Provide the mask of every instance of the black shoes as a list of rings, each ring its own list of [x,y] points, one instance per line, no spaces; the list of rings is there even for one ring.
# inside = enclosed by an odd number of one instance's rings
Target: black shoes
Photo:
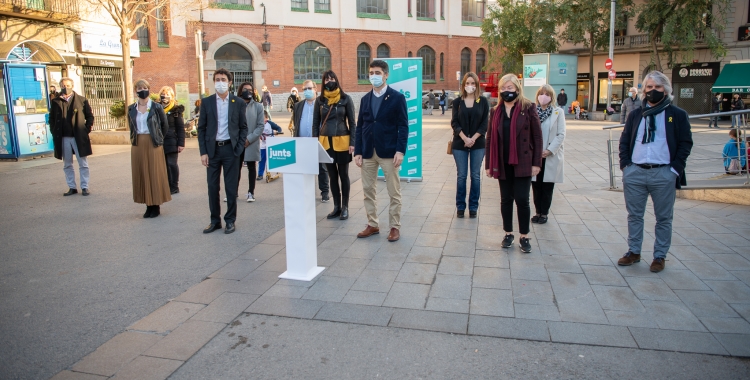
[[[90,194],[89,190],[87,188],[83,188],[82,191],[82,196],[89,196]]]
[[[326,203],[329,202],[330,198],[328,193],[325,193],[321,195],[321,201],[322,203]]]
[[[72,188],[67,191],[67,192],[62,195],[67,196],[73,195],[78,193],[77,189],[72,189]]]
[[[179,193],[179,191],[180,193],[179,188],[175,188],[175,189],[170,190],[170,192],[172,195],[175,194]]]
[[[336,205],[333,210],[332,212],[327,215],[327,219],[334,219],[340,217],[342,211],[340,206]]]
[[[151,216],[152,210],[152,206],[147,206],[146,212],[143,214],[143,218],[150,218]]]
[[[346,220],[349,218],[348,207],[349,206],[342,206],[341,210],[341,214],[339,218],[341,220]]]
[[[469,217],[472,218],[476,218],[477,216],[477,211],[474,211],[470,210],[469,213]]]
[[[514,235],[512,234],[506,234],[502,242],[502,248],[509,248],[511,247],[514,240]]]
[[[531,218],[531,223],[538,223],[539,221],[540,215],[536,215]]]
[[[457,217],[460,218],[464,218],[465,212],[465,210],[457,210]]]
[[[230,234],[234,232],[235,232],[235,224],[233,223],[227,223],[226,225],[225,234]]]
[[[144,213],[143,218],[154,218],[160,215],[160,206],[147,206],[146,212]]]
[[[537,223],[539,224],[543,224],[547,223],[548,219],[549,218],[545,215],[541,215],[539,218]]]
[[[204,234],[210,233],[220,229],[222,228],[221,223],[218,223],[214,224],[209,224],[203,231]]]
[[[530,244],[530,239],[521,237],[520,240],[520,247],[522,252],[525,253],[530,253],[532,250],[532,248]]]

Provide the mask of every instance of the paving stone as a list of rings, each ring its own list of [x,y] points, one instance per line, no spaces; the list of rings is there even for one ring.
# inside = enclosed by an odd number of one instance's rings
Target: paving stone
[[[626,277],[641,277],[654,278],[654,273],[650,271],[650,261],[642,257],[641,262],[628,266],[620,266],[616,264],[616,260],[613,260],[613,264],[615,269],[619,272],[621,276]],[[670,258],[666,259],[665,267],[670,271],[672,270],[671,264],[675,262],[676,259]],[[682,269],[675,268],[675,270],[687,270],[680,264],[678,264]]]
[[[164,333],[173,330],[193,316],[206,306],[205,305],[177,301],[173,301],[166,304],[135,323],[128,328],[130,330],[145,331],[159,333]]]
[[[689,270],[674,270],[670,269],[658,273],[659,277],[673,290],[710,290],[709,287]]]
[[[467,233],[467,230],[463,229],[457,229],[451,228],[447,235],[446,241],[456,241],[471,242],[476,243],[477,239],[477,236],[474,230],[470,233]]]
[[[242,259],[235,259],[230,262],[209,276],[211,278],[240,280],[250,274],[254,270],[263,264],[264,261],[253,259],[248,260]]]
[[[384,306],[391,307],[415,309],[424,309],[428,295],[431,286],[422,284],[403,283],[395,282],[382,305]]]
[[[622,326],[614,326],[565,322],[548,322],[551,340],[556,342],[608,346],[621,347],[637,348],[636,344],[627,328]]]
[[[520,339],[540,341],[550,341],[549,331],[546,322],[526,319],[506,318],[476,315],[469,316],[468,333],[472,335],[478,335],[514,339]]]
[[[58,373],[49,380],[103,380],[108,379],[108,377],[89,374],[78,372],[74,372],[65,370]]]
[[[728,281],[737,280],[734,276],[718,264],[714,262],[684,261],[683,264],[702,280],[715,280]]]
[[[639,299],[635,296],[630,288],[626,287],[596,285],[592,285],[592,289],[596,295],[600,305],[605,310],[627,311],[634,312],[645,313],[645,309]]]
[[[406,260],[407,254],[382,253],[378,253],[375,257],[372,258],[366,269],[377,270],[382,270],[399,271]]]
[[[592,232],[594,236],[603,236],[602,232],[616,232],[615,228],[606,220],[592,220],[584,217],[583,221],[587,228]],[[607,241],[606,239],[602,241]],[[616,235],[619,236],[619,234]]]
[[[443,249],[439,248],[431,247],[423,247],[413,246],[406,259],[406,262],[412,262],[424,264],[439,264],[442,255]]]
[[[359,290],[363,291],[387,293],[391,288],[395,279],[398,274],[396,271],[389,271],[365,269],[351,288],[353,290]]]
[[[350,290],[341,302],[344,303],[357,304],[375,306],[381,306],[383,303],[388,293],[372,292]]]
[[[698,248],[691,245],[679,246],[675,246],[673,245],[668,252],[673,255],[682,261],[712,261],[712,259],[704,253]]]
[[[412,328],[415,329],[463,334],[467,333],[468,318],[468,314],[449,313],[441,312],[417,310],[396,310],[393,315],[389,324],[390,327]]]
[[[594,237],[600,245],[605,243],[610,244],[615,244],[622,247],[627,245],[625,238],[618,232],[612,227],[610,225],[611,231],[595,231],[593,235]]]
[[[443,249],[443,254],[446,256],[456,256],[474,258],[475,254],[475,248],[476,244],[474,242],[454,241],[446,241],[445,245]]]
[[[286,317],[312,319],[325,302],[320,301],[267,296],[262,296],[249,306],[245,311],[249,313],[258,314],[282,316]]]
[[[143,356],[139,356],[119,371],[112,379],[123,380],[129,379],[138,380],[162,380],[167,378],[182,365],[184,361],[175,360]]]
[[[642,277],[626,277],[627,282],[637,297],[642,300],[667,301],[679,301],[679,299],[661,278],[655,276],[650,278]]]
[[[280,280],[278,277],[283,271],[270,272],[268,271],[263,271],[259,268],[240,281],[235,283],[233,287],[228,291],[240,293],[256,294],[261,295],[265,293],[269,289]]]
[[[285,285],[278,283],[274,285],[264,294],[269,296],[278,297],[295,298],[300,299],[309,289],[309,287],[305,287]]]
[[[419,246],[436,247],[441,248],[445,245],[446,239],[446,234],[420,233],[416,240],[414,244],[415,246]]]
[[[710,332],[715,333],[749,334],[750,334],[750,324],[742,318],[732,318],[710,317],[701,317],[700,320],[703,324]]]
[[[257,268],[260,271],[274,272],[281,273],[285,271],[287,267],[286,254],[286,250],[284,249],[270,258]]]
[[[542,320],[555,321],[560,321],[561,317],[558,309],[556,305],[540,305],[532,304],[514,303],[515,318]]]
[[[750,271],[730,271],[731,274],[746,284],[750,286]],[[748,254],[748,257],[750,257],[750,254]]]
[[[431,288],[430,297],[453,299],[462,299],[466,300],[470,299],[472,292],[471,283],[472,285],[472,280],[471,276],[461,276],[437,274],[435,278],[435,281]]]
[[[542,305],[555,306],[554,297],[550,283],[545,281],[537,281],[512,279],[513,299],[515,303],[533,304]]]
[[[641,301],[646,309],[648,314],[658,325],[660,329],[681,330],[705,332],[706,330],[695,315],[681,302],[651,301]]]
[[[745,357],[750,357],[750,335],[730,334],[712,334],[732,356]]]
[[[630,327],[629,329],[638,345],[641,349],[648,349],[672,351],[727,355],[728,353],[716,339],[710,333],[653,329]]]
[[[409,263],[404,263],[395,280],[399,282],[417,283],[429,285],[433,283],[438,266],[432,264]],[[366,289],[358,289],[362,291]]]
[[[513,298],[512,291],[508,290],[490,289],[474,288],[471,295],[470,314],[510,317],[514,316]]]
[[[510,269],[493,268],[475,267],[473,277],[472,286],[476,288],[511,289]]]
[[[223,329],[227,326],[227,324],[193,320],[189,320],[180,326],[143,353],[143,355],[167,359],[181,360],[184,361],[188,359],[208,342]]]
[[[636,312],[630,311],[608,310],[604,310],[605,313],[610,325],[634,327],[658,328],[658,326],[645,311],[638,311]]]
[[[750,304],[733,303],[729,305],[741,316],[747,320],[750,321]]]
[[[328,248],[318,248],[317,257],[317,265],[319,266],[328,267],[333,264],[336,260],[342,256],[344,249],[338,250],[340,249]]]
[[[303,299],[310,300],[315,300],[333,302],[340,302],[345,296],[356,280],[356,278],[342,277],[337,277],[324,275],[304,294]]]
[[[573,252],[562,234],[561,233],[562,239],[558,240],[550,240],[542,239],[542,236],[537,235],[537,242],[539,246],[540,252],[545,255],[551,255],[572,256]]]
[[[131,361],[162,339],[162,336],[135,332],[124,332],[117,335],[97,348],[95,351],[89,354],[80,361],[73,365],[72,370],[78,372],[82,372],[104,376],[111,376]],[[65,376],[73,376],[69,374]]]
[[[498,251],[503,250],[502,245],[502,238],[498,236],[477,236],[476,243],[476,250],[491,250]]]
[[[691,242],[694,246],[698,248],[703,252],[707,254],[731,253],[735,252],[730,248],[718,241],[712,238],[710,239],[694,239],[688,236],[686,239]]]
[[[519,279],[541,281],[548,281],[548,278],[544,263],[541,261],[533,262],[512,260],[510,265],[511,279]]]
[[[584,265],[595,265],[610,266],[613,264],[608,255],[603,250],[599,249],[574,249],[573,251],[576,258],[579,264]]]
[[[725,301],[730,304],[735,303],[750,303],[750,286],[747,285],[740,281],[705,281],[705,283]]]
[[[542,257],[545,265],[545,269],[549,272],[583,273],[581,268],[574,255],[553,255],[543,254]]]
[[[193,286],[173,300],[178,301],[201,304],[208,304],[218,297],[218,296],[227,291],[232,291],[234,287],[239,283],[235,280],[215,279],[207,279]]]
[[[387,308],[370,306],[338,303],[326,303],[318,312],[314,319],[350,323],[381,326],[387,326],[393,313],[393,309]]]
[[[358,259],[345,257],[341,257],[334,262],[330,267],[326,268],[325,276],[331,276],[340,277],[357,278],[364,270],[371,261],[368,259]]]
[[[285,242],[279,244],[265,244],[261,243],[256,245],[237,258],[242,259],[248,259],[252,260],[256,259],[261,261],[265,261],[269,259],[282,250],[285,246]]]
[[[575,213],[569,214],[559,214],[553,211],[555,219],[559,224],[575,224],[582,225],[584,224],[580,217],[576,214]],[[555,206],[553,204],[553,210]]]
[[[481,250],[475,250],[474,267],[483,267],[506,268],[510,268],[508,257],[506,253],[501,251]]]
[[[583,241],[592,241],[596,243],[595,239],[593,239],[592,234],[587,227],[583,224],[560,224],[560,228],[563,233],[566,237],[570,244],[573,237],[585,236],[591,239],[586,239]],[[570,247],[574,247],[572,243]]]
[[[732,232],[733,233],[719,234],[711,234],[715,239],[730,247],[746,247],[750,245],[750,241],[738,233]],[[749,237],[749,235],[744,235]]]
[[[469,313],[469,300],[449,299],[439,298],[433,297],[429,297],[425,308],[426,310],[441,311],[455,313]]]
[[[471,276],[473,273],[473,258],[467,257],[456,257],[444,256],[441,261],[438,267],[437,273],[440,274],[452,275],[467,276]]]
[[[750,261],[749,261],[740,255],[735,253],[729,254],[708,254],[709,257],[724,268],[724,269],[729,270],[737,271],[742,270],[746,271],[750,270]],[[747,246],[750,246],[750,242],[749,241]]]
[[[224,293],[190,319],[195,320],[224,323],[229,323],[237,317],[260,296],[252,294],[230,293]]]
[[[581,265],[587,279],[591,285],[627,286],[627,283],[617,270],[612,266]]]
[[[451,222],[432,222],[432,218],[428,218],[426,222],[422,225],[421,232],[437,234],[446,234],[451,227]]]
[[[694,315],[700,318],[707,317],[734,318],[739,316],[730,306],[715,293],[709,290],[705,291],[675,290],[675,292],[682,301],[691,311]]]

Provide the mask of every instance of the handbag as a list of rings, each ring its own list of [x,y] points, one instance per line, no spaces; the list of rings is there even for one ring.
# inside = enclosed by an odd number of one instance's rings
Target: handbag
[[[728,173],[733,174],[739,174],[741,170],[740,163],[738,159],[733,158],[730,162],[729,168],[727,169]]]
[[[452,147],[453,139],[449,139],[447,147],[447,151],[445,152],[449,155],[452,155]]]

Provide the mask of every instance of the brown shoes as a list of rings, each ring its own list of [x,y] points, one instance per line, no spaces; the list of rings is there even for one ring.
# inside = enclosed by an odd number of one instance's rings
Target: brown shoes
[[[656,273],[661,272],[665,267],[665,260],[662,258],[655,258],[650,266],[650,271]]]
[[[636,263],[640,262],[641,256],[640,254],[635,254],[629,251],[623,256],[623,257],[618,260],[618,265],[623,266],[629,266],[635,263]]]
[[[359,238],[366,238],[376,234],[379,234],[379,228],[375,227],[373,227],[368,224],[366,228],[361,232],[357,234],[358,239]]]
[[[391,228],[390,232],[387,239],[388,239],[389,242],[394,242],[399,240],[400,236],[400,234],[399,229],[395,228]]]

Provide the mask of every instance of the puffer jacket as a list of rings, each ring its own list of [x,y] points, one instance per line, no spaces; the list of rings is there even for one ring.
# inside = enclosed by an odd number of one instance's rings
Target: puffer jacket
[[[166,114],[165,114],[162,106],[158,103],[152,101],[150,103],[150,110],[147,119],[147,124],[152,141],[155,147],[162,146],[164,143],[164,137],[167,133],[169,126]],[[137,106],[137,102],[128,107],[128,121],[130,132],[131,145],[137,146],[137,131],[136,118],[138,113]]]
[[[183,115],[185,109],[183,105],[177,104],[166,114],[169,126],[165,135],[163,144],[165,153],[174,153],[178,152],[178,147],[184,147],[185,141],[185,131]]]
[[[331,106],[327,105],[327,100],[321,101],[320,98],[315,102],[316,110],[313,114],[313,137],[326,136],[350,136],[350,146],[354,146],[356,125],[354,110],[354,103],[349,95],[343,94],[339,102]],[[328,115],[330,110],[330,114],[326,121],[326,115]]]

